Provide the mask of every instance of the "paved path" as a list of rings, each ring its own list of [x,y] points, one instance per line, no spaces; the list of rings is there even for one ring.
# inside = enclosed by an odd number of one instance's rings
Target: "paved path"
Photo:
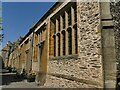
[[[34,82],[27,82],[27,80],[23,80],[25,81],[15,82],[13,82],[7,85],[2,85],[2,88],[43,88],[43,86],[39,86]]]
[[[43,89],[43,86],[39,86],[34,82],[27,82],[27,80],[26,79],[21,81],[22,80],[18,80],[16,77],[16,73],[10,73],[6,71],[8,70],[4,70],[5,72],[6,73],[2,73],[3,71],[0,72],[0,89],[1,87],[4,88],[41,88],[42,87]],[[2,80],[2,81],[1,82],[1,80]]]

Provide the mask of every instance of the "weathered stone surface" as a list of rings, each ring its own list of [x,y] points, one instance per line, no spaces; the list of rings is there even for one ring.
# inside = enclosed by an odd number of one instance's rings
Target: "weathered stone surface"
[[[102,72],[102,63],[101,46],[101,34],[99,29],[100,25],[100,7],[98,2],[81,2],[79,6],[80,6],[80,18],[79,16],[80,24],[79,23],[80,30],[79,28],[80,34],[79,32],[80,40],[80,53],[79,57],[82,59],[80,60],[85,62],[84,63],[85,67],[86,65],[88,66],[87,70],[84,71],[84,73],[87,73],[86,79],[88,79],[88,77],[92,79],[93,80],[97,80],[101,81],[101,86],[102,84],[102,79],[103,81],[102,77],[103,73]],[[94,77],[100,77],[98,78],[92,78]]]
[[[52,76],[48,75],[47,78],[48,78],[45,84],[44,85],[45,87],[56,88],[94,88],[92,87],[97,88],[95,85],[89,85],[82,83],[78,82],[65,79],[61,78],[59,78]]]
[[[48,73],[60,74],[68,76],[75,77],[79,79],[83,79],[88,81],[88,82],[92,80],[94,82],[99,83],[98,85],[94,85],[94,83],[91,83],[91,85],[99,87],[103,87],[103,78],[102,63],[101,46],[101,34],[99,29],[100,25],[100,12],[99,3],[95,2],[79,2],[77,3],[78,13],[78,41],[79,39],[78,45],[80,49],[78,53],[78,58],[74,59],[75,58],[70,58],[55,60],[50,60],[48,63]],[[63,80],[65,84],[69,84],[69,86],[66,85],[66,87],[74,87],[72,86],[70,86],[75,84],[75,82],[73,83],[65,83],[67,82],[63,79],[61,82],[60,78],[56,81],[54,81],[54,83],[58,83],[60,87],[61,87]],[[89,84],[87,84],[84,86],[85,82],[83,80],[83,87],[81,84],[80,86],[78,85],[80,88],[85,87],[87,88],[93,86],[89,86]],[[51,76],[48,76],[49,78],[46,79],[50,79],[50,77]],[[58,80],[59,82],[59,83],[57,82]],[[73,86],[75,87],[77,87],[77,86]],[[72,82],[71,80],[70,82]]]
[[[116,50],[117,56],[116,54],[117,61],[117,65],[118,63],[117,68],[119,74],[120,70],[120,0],[119,2],[115,2],[110,4],[112,6],[110,7],[113,19],[114,23],[114,27],[115,37],[115,42],[116,40],[115,44]]]
[[[64,60],[59,61],[55,60],[51,61],[49,61],[48,68],[48,73],[61,74],[71,76],[71,78],[73,77],[77,77],[78,79],[82,79],[89,80],[97,83],[100,79],[101,81],[101,76],[98,74],[95,73],[102,73],[97,69],[99,68],[94,67],[96,68],[92,67],[88,67],[90,66],[88,65],[83,61],[80,59],[76,60],[72,59],[70,60],[66,60],[62,61]],[[101,86],[100,82],[97,86]],[[86,83],[84,82],[80,81],[82,82],[80,83]],[[97,77],[98,81],[96,79]],[[91,84],[93,84],[92,82]],[[89,76],[89,79],[88,78]]]
[[[103,88],[104,86],[105,80],[105,76],[104,78],[106,71],[108,70],[107,74],[108,74],[107,78],[109,78],[108,82],[105,83],[107,83],[111,82],[110,80],[114,79],[115,73],[113,73],[109,72],[109,68],[113,67],[112,71],[115,65],[116,64],[109,64],[109,62],[115,61],[116,58],[109,55],[114,55],[115,53],[114,49],[110,50],[111,49],[107,47],[112,47],[116,46],[117,58],[119,63],[120,55],[120,47],[119,49],[120,39],[119,41],[120,36],[119,29],[118,25],[120,24],[120,20],[118,16],[120,16],[118,12],[119,12],[119,8],[115,9],[120,6],[119,5],[118,3],[110,5],[112,6],[111,10],[114,18],[115,26],[116,45],[112,42],[114,42],[114,33],[109,29],[110,32],[104,30],[101,24],[103,24],[104,28],[106,28],[106,26],[113,26],[112,19],[110,13],[108,15],[107,10],[110,8],[103,5],[102,10],[99,2],[77,2],[77,22],[75,22],[75,28],[77,25],[77,36],[78,52],[76,56],[74,50],[71,51],[74,51],[74,55],[68,55],[69,54],[68,50],[68,38],[64,39],[66,40],[66,55],[62,57],[62,49],[60,51],[60,56],[58,56],[58,40],[56,43],[56,55],[57,57],[52,58],[54,53],[53,31],[53,27],[51,23],[54,15],[57,17],[56,14],[60,14],[64,9],[68,9],[69,8],[67,4],[68,3],[62,3],[51,11],[53,13],[49,16],[48,14],[47,19],[40,21],[43,23],[39,25],[38,26],[36,30],[35,28],[36,34],[34,42],[31,41],[32,38],[30,39],[30,43],[29,44],[25,46],[24,43],[27,39],[27,38],[34,37],[33,36],[32,34],[26,38],[23,42],[23,49],[21,44],[20,49],[21,47],[20,53],[22,54],[21,60],[24,62],[20,63],[20,68],[25,68],[27,64],[28,65],[27,70],[31,69],[35,72],[40,72],[40,78],[38,77],[40,82],[44,81],[45,85],[43,86],[57,87],[84,88]],[[68,27],[68,19],[67,14],[68,16],[67,10],[65,10],[66,24],[66,30]],[[26,58],[25,53],[29,48],[32,53],[29,56],[29,58]],[[44,24],[46,25],[46,29],[44,33],[44,34],[41,35],[40,31],[41,31]],[[103,21],[100,19],[106,19],[106,18],[111,20],[111,21]],[[103,64],[106,65],[107,70],[103,67]],[[68,7],[63,9],[64,5],[67,5],[64,7]],[[110,35],[110,36],[111,37],[107,38],[106,37]],[[62,48],[62,43],[60,43],[61,47]],[[30,63],[30,61],[31,60],[34,62]],[[104,36],[102,38],[102,36],[104,32]],[[68,37],[68,34],[66,34],[66,37]],[[104,61],[106,60],[110,61],[108,62]],[[103,58],[103,53],[105,57]],[[48,73],[47,78],[46,77],[46,73],[47,75]],[[31,48],[32,44],[33,43],[33,48],[32,46]],[[44,37],[44,39],[40,38]],[[103,39],[104,37],[104,41],[103,43]],[[30,46],[28,49],[28,45]],[[73,49],[74,45],[72,45]],[[57,32],[60,33],[60,31]],[[74,37],[71,38],[74,39]],[[111,83],[110,86],[112,86]],[[102,15],[100,14],[103,13]],[[102,16],[103,18],[100,17]],[[42,47],[40,46],[43,45]],[[104,46],[104,51],[103,49]],[[46,79],[46,84],[45,82]]]

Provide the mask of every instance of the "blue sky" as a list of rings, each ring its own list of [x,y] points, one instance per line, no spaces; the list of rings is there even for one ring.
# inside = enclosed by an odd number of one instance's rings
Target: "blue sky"
[[[7,41],[11,41],[12,42],[16,41],[19,37],[20,36],[25,36],[29,30],[30,28],[33,24],[33,23],[37,23],[40,18],[56,3],[54,2],[3,2],[2,5],[2,12],[3,24],[2,24],[4,31],[3,29],[4,36],[3,43],[3,47],[6,45]]]

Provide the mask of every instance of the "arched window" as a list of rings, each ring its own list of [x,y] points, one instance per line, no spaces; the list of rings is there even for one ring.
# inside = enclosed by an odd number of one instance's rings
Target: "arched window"
[[[40,32],[41,38],[41,43],[43,39],[43,32],[42,34],[43,31]]]
[[[54,40],[54,58],[56,55],[56,36],[53,36]]]
[[[75,42],[75,52],[77,55],[78,51],[78,47],[77,36],[77,25],[75,25],[74,30]]]
[[[66,47],[65,49],[66,44],[65,39],[66,39],[65,36],[66,38],[65,31],[62,31],[62,41],[63,41],[62,45],[63,43],[62,47],[63,51],[63,55],[65,55],[66,51],[65,52]]]
[[[74,9],[74,22],[77,22],[77,9],[75,4]]]
[[[53,22],[54,26],[54,33],[56,33],[56,21]]]
[[[60,31],[60,16],[58,19],[58,31]]]
[[[55,45],[53,46],[54,48],[54,54],[53,52],[54,57],[58,56],[62,56],[63,54],[63,56],[68,55],[77,54],[78,52],[77,32],[77,8],[76,3],[74,3],[72,4],[71,2],[70,6],[64,7],[66,8],[62,10],[51,17],[51,19],[54,25],[53,26],[55,27],[51,27],[55,30],[51,31],[51,32],[53,35],[54,42],[52,42],[52,45]],[[73,50],[74,49],[76,50]]]
[[[68,50],[69,54],[72,54],[72,29],[70,27],[68,30]]]
[[[65,12],[62,17],[62,23],[63,21],[62,25],[62,28],[65,29]]]
[[[68,26],[72,25],[71,24],[71,7],[68,12]]]
[[[60,34],[58,34],[58,56],[60,56]]]

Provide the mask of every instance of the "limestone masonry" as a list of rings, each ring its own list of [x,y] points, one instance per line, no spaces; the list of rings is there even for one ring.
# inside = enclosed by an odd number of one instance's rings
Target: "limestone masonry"
[[[120,62],[120,50],[119,46],[120,40],[119,41],[120,36],[119,32],[120,28],[119,26],[120,22],[120,17],[119,2],[115,3],[116,2],[99,2],[95,1],[87,2],[81,2],[78,0],[75,2],[56,2],[56,4],[34,25],[24,37],[20,39],[14,44],[10,42],[3,48],[2,52],[6,67],[16,68],[19,73],[24,69],[26,73],[36,73],[36,78],[40,85],[52,87],[75,88],[116,88],[117,80],[119,74],[120,68],[119,66]]]

